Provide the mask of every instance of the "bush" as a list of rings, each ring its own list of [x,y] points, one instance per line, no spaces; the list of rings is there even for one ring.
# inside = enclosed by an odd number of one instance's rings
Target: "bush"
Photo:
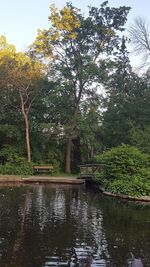
[[[53,160],[53,164],[52,162],[53,169],[52,174],[55,175],[59,174],[60,172],[60,164],[57,160]]]
[[[141,180],[141,177],[136,176],[134,177],[133,177],[132,181],[127,182],[124,180],[116,180],[112,182],[109,186],[109,191],[116,194],[124,194],[132,196],[144,196],[149,195],[150,191],[150,181],[145,182],[144,180]]]
[[[33,175],[33,167],[32,163],[26,162],[28,161],[24,158],[20,157],[16,158],[15,158],[14,162],[9,162],[4,165],[0,165],[0,172],[1,174],[16,175]]]
[[[101,155],[97,155],[97,163],[104,163],[103,171],[97,174],[96,180],[107,190],[114,193],[120,193],[129,195],[134,196],[146,195],[150,195],[150,178],[149,159],[148,155],[143,153],[136,148],[128,145],[122,145],[105,152]]]
[[[8,162],[13,162],[14,159],[18,158],[18,156],[17,149],[13,146],[6,144],[8,145],[3,145],[3,146],[0,150],[0,156],[1,162],[5,163]]]

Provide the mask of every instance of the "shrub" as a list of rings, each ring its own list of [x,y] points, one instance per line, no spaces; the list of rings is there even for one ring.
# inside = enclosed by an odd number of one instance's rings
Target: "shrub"
[[[141,177],[135,176],[136,177],[131,177],[133,178],[132,181],[127,182],[124,180],[116,180],[109,184],[109,191],[116,194],[123,194],[133,196],[144,196],[149,195],[150,191],[150,181],[145,182],[144,180],[141,180]]]
[[[104,165],[102,172],[97,174],[96,181],[98,181],[105,189],[114,193],[121,193],[131,195],[131,196],[150,195],[150,178],[149,159],[148,155],[143,153],[136,148],[128,145],[122,145],[105,152],[101,155],[97,156],[97,163],[103,163]]]
[[[17,158],[16,158],[14,162],[9,162],[4,165],[0,165],[0,172],[1,174],[16,175],[33,175],[33,167],[32,163],[27,162],[27,160],[25,158],[19,157]]]
[[[55,174],[59,174],[60,170],[60,164],[57,160],[53,160],[52,167],[53,165],[53,169],[52,174],[57,175]]]
[[[13,146],[6,144],[8,145],[3,145],[3,146],[0,151],[0,158],[3,163],[9,162],[13,162],[14,159],[18,157],[17,149]]]

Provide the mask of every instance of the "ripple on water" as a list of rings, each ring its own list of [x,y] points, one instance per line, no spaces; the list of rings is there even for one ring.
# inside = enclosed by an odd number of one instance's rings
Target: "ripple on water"
[[[68,261],[67,262],[63,261],[61,261],[60,257],[54,256],[48,257],[47,255],[46,260],[46,261],[43,266],[44,267],[50,267],[59,266],[64,267],[69,266]]]
[[[111,200],[109,200],[87,191],[83,187],[54,185],[52,186],[45,185],[43,186],[13,188],[13,190],[2,187],[0,193],[0,266],[7,267],[17,266],[26,267],[58,267],[132,267],[150,267],[150,240],[149,236],[150,232],[150,216],[149,209],[126,205],[122,203]]]

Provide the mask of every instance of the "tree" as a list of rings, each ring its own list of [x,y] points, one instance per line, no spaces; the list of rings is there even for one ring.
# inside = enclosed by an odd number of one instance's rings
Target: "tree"
[[[144,56],[144,60],[148,60],[150,56],[150,37],[149,26],[144,19],[145,18],[137,17],[135,20],[133,25],[129,28],[129,32],[131,40],[131,44],[132,43],[134,47],[134,51],[139,55],[143,55]]]
[[[0,36],[0,115],[1,113],[0,120],[0,148],[2,148],[6,146],[10,146],[15,147],[15,145],[20,143],[20,130],[22,126],[21,124],[20,126],[20,115],[17,111],[16,109],[12,109],[12,107],[10,103],[10,91],[8,95],[8,91],[5,86],[6,86],[6,79],[7,77],[4,66],[8,58],[12,58],[15,52],[16,51],[14,46],[7,43],[5,36]]]
[[[101,108],[100,110],[101,104],[102,96],[97,94],[93,94],[84,101],[81,106],[81,116],[78,117],[77,126],[78,124],[78,137],[80,138],[80,142],[82,145],[82,160],[85,162],[89,162],[93,161],[94,157],[97,152],[101,150],[102,146],[101,139],[99,135],[99,132],[101,132],[102,114]]]
[[[150,99],[149,74],[149,70],[147,73],[140,77],[137,74],[133,73],[128,56],[128,53],[124,44],[124,38],[121,47],[120,52],[115,59],[113,66],[113,71],[110,67],[110,72],[108,81],[105,85],[107,90],[107,95],[104,99],[104,106],[102,130],[102,134],[103,142],[106,147],[114,147],[122,143],[134,145],[138,147],[145,152],[149,151],[149,147],[145,147],[146,139],[148,144],[149,118],[149,111],[150,113],[149,104]],[[140,139],[143,134],[143,143]]]
[[[109,147],[120,145],[122,143],[130,143],[130,130],[132,126],[132,122],[133,114],[132,110],[133,106],[131,104],[131,96],[133,96],[133,89],[137,84],[137,77],[132,71],[128,55],[128,52],[126,48],[126,44],[127,40],[122,36],[122,42],[119,48],[119,50],[114,59],[108,67],[109,78],[105,81],[104,80],[104,85],[106,89],[107,94],[104,98],[103,103],[104,110],[103,113],[102,136],[104,146],[108,148]]]
[[[17,53],[14,48],[10,51],[7,50],[7,45],[3,42],[5,44],[1,46],[0,57],[0,67],[3,71],[3,75],[1,81],[1,86],[5,88],[9,101],[11,105],[14,109],[18,108],[21,112],[24,120],[25,126],[26,145],[27,149],[27,158],[30,163],[31,160],[30,136],[29,125],[29,114],[31,110],[33,104],[41,88],[43,76],[43,69],[42,64],[36,61],[31,61],[31,59],[27,56],[22,53]]]
[[[105,63],[104,57],[112,54],[117,48],[119,42],[119,38],[117,32],[124,30],[124,25],[127,19],[127,15],[130,9],[129,7],[109,8],[107,0],[98,8],[93,7],[89,8],[89,16],[85,17],[81,14],[80,10],[74,7],[71,3],[67,3],[65,7],[59,11],[54,5],[51,8],[51,12],[49,19],[51,24],[48,30],[39,31],[36,39],[30,51],[31,55],[35,55],[43,59],[47,58],[47,62],[53,71],[53,79],[58,82],[59,86],[57,93],[58,99],[62,99],[64,112],[62,117],[65,117],[62,127],[66,136],[67,141],[66,150],[66,173],[70,173],[70,164],[71,144],[76,135],[76,119],[81,113],[81,105],[87,97],[95,91],[96,93],[96,88],[95,83],[100,83],[103,78],[103,74]]]
[[[9,79],[13,88],[18,91],[17,92],[19,95],[21,107],[21,111],[24,119],[25,127],[26,138],[27,152],[27,158],[30,163],[31,159],[30,139],[29,124],[29,114],[31,110],[33,104],[41,88],[41,83],[40,78],[42,78],[42,71],[41,66],[39,63],[35,62],[31,62],[29,58],[22,56],[24,57],[18,58],[18,63],[16,60],[16,65],[9,74],[10,74]]]

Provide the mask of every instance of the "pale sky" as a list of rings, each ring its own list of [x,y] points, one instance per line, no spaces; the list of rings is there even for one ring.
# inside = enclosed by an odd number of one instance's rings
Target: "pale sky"
[[[14,44],[19,52],[20,51],[23,50],[34,41],[37,34],[37,29],[41,29],[48,28],[49,26],[48,18],[49,14],[49,6],[54,2],[59,9],[67,2],[63,0],[0,0],[0,35],[5,35],[8,42]],[[114,6],[118,7],[123,5],[130,6],[132,9],[129,14],[128,19],[127,27],[132,23],[135,17],[140,16],[144,17],[149,23],[150,21],[149,15],[150,11],[150,0],[110,0],[109,2],[110,6]],[[88,5],[97,7],[104,1],[98,0],[71,0],[74,6],[78,7],[85,13],[86,13]]]

